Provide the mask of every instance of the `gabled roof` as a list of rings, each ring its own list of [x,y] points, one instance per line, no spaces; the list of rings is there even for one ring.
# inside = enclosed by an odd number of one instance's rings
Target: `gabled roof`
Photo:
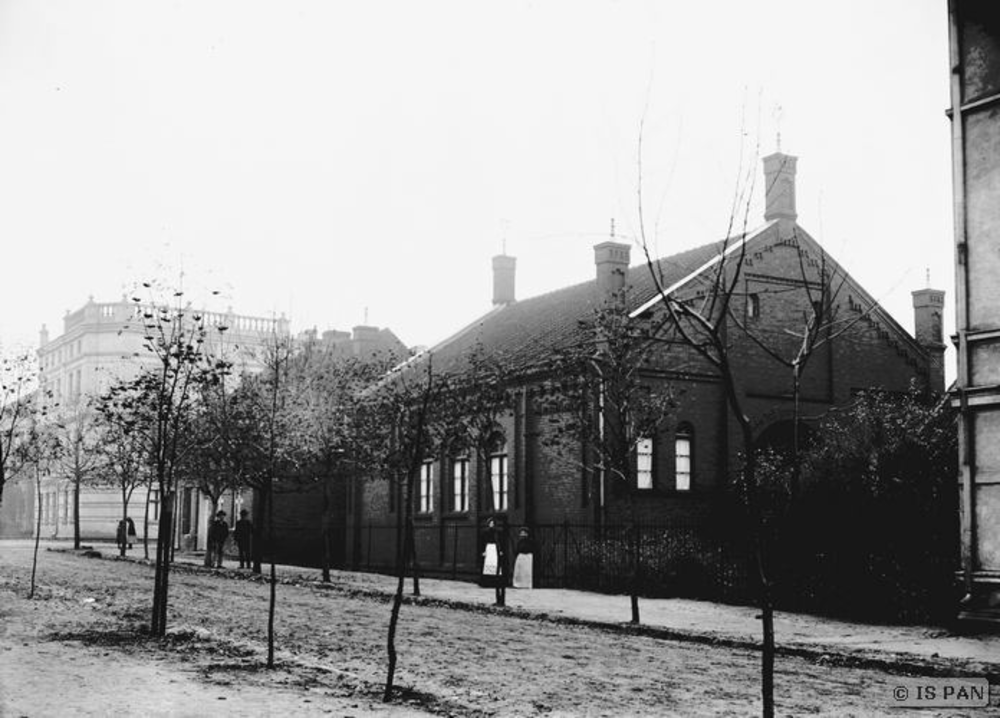
[[[586,323],[592,320],[601,300],[596,278],[587,281],[503,306],[498,306],[426,352],[410,359],[401,369],[423,364],[428,355],[432,356],[436,372],[461,372],[466,366],[473,349],[480,346],[488,356],[502,358],[508,371],[518,372],[532,369],[558,352],[586,340]],[[660,277],[660,283],[667,294],[691,287],[708,276],[720,261],[731,260],[745,245],[748,258],[770,240],[777,240],[777,220],[771,220],[749,233],[710,243],[656,260],[653,267]],[[888,341],[901,351],[923,355],[925,351],[843,268],[839,266],[805,230],[794,224],[795,238],[808,252],[817,256],[823,253],[833,274],[845,278],[847,290],[858,300],[859,311],[882,328]],[[626,309],[632,317],[637,316],[662,300],[646,262],[629,267],[626,279]]]
[[[479,344],[488,355],[501,356],[511,370],[523,370],[584,338],[583,323],[592,319],[601,299],[595,278],[591,280],[495,308],[452,336],[430,349],[436,371],[460,371],[471,350]],[[661,278],[662,285],[672,291],[695,279],[720,260],[723,252],[739,246],[740,237],[717,241],[657,260],[654,265]],[[628,311],[638,310],[656,301],[660,295],[648,268],[644,262],[629,268],[626,279]],[[773,223],[769,223],[747,236],[747,241],[760,234]]]

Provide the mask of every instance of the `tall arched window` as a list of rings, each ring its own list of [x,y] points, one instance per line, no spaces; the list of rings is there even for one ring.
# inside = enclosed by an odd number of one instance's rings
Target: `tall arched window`
[[[505,442],[499,442],[489,458],[489,471],[494,511],[506,511],[508,507],[508,479],[507,450]]]
[[[651,437],[643,437],[638,439],[636,446],[636,472],[637,488],[641,490],[649,490],[654,488],[653,466],[653,441]]]
[[[417,513],[426,514],[432,513],[432,502],[433,460],[425,460],[421,465],[417,490]]]
[[[467,512],[469,508],[469,471],[470,461],[467,454],[463,453],[451,459],[452,473],[452,490],[450,510],[456,512]]]
[[[693,440],[693,430],[690,424],[684,423],[678,426],[675,437],[675,490],[680,491],[687,491],[691,490],[692,472]]]

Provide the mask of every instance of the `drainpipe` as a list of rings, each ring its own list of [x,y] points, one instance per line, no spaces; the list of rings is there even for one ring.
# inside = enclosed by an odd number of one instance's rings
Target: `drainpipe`
[[[951,115],[952,129],[954,226],[956,249],[956,301],[958,350],[957,373],[961,421],[963,432],[960,442],[960,463],[963,513],[962,540],[965,548],[964,555],[963,577],[967,594],[971,596],[973,585],[973,567],[976,562],[977,548],[976,543],[974,479],[974,437],[972,427],[973,410],[969,407],[966,394],[971,376],[969,369],[969,353],[967,337],[969,315],[968,292],[968,263],[965,206],[965,160],[960,36],[957,3],[953,0],[949,0],[949,36],[952,110]]]

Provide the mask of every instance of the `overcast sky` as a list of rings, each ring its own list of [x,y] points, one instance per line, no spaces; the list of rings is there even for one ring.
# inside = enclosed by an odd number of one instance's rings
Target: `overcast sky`
[[[88,301],[115,301],[136,282],[155,276],[194,290],[223,292],[211,308],[290,316],[294,328],[348,328],[364,322],[392,328],[407,345],[434,344],[490,308],[492,258],[504,245],[517,259],[517,295],[524,298],[593,276],[592,245],[607,238],[612,216],[622,236],[637,235],[637,151],[640,121],[645,121],[642,161],[647,227],[662,255],[724,237],[740,168],[777,147],[798,157],[798,221],[912,332],[911,291],[931,284],[947,291],[946,333],[954,330],[946,3],[942,0],[740,0],[705,2],[336,2],[0,0],[0,235],[3,239],[0,338],[5,348],[36,342],[40,325],[61,334],[63,313]],[[762,223],[761,181],[750,207],[750,226]]]

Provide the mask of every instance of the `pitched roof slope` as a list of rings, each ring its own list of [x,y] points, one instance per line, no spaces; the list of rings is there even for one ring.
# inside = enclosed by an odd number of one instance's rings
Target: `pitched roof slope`
[[[471,351],[478,343],[488,355],[501,357],[511,370],[521,370],[563,348],[570,346],[583,336],[581,323],[591,319],[600,299],[596,279],[591,280],[496,308],[449,338],[430,349],[436,370],[446,372],[461,371]],[[657,260],[654,265],[660,273],[663,286],[668,287],[686,278],[720,255],[727,243],[721,240]],[[639,307],[657,295],[657,290],[646,263],[629,268],[626,279],[628,308]],[[729,239],[730,246],[737,240]]]

